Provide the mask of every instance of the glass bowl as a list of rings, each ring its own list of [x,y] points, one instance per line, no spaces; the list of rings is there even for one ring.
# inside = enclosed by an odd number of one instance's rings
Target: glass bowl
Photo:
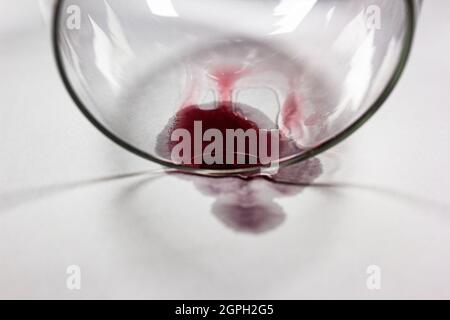
[[[262,172],[308,159],[332,147],[353,133],[380,108],[394,88],[405,66],[411,47],[420,2],[409,0],[192,0],[58,0],[55,5],[53,27],[53,42],[57,64],[66,88],[81,111],[102,133],[124,148],[141,157],[171,168],[209,175],[230,175]],[[280,150],[268,166],[259,161],[240,165],[207,165],[201,161],[197,165],[173,159],[172,134],[189,120],[202,121],[208,129],[216,127],[224,134],[227,127],[276,131],[282,137]],[[238,153],[234,148],[225,152]],[[240,150],[249,155],[248,148]]]

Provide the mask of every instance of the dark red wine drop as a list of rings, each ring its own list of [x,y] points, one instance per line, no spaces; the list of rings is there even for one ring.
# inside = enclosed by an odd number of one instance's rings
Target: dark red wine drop
[[[194,125],[196,121],[201,121],[203,133],[210,129],[215,129],[221,132],[223,139],[221,152],[223,153],[223,163],[206,164],[203,160],[201,164],[194,164],[194,141],[191,142],[191,161],[187,165],[189,166],[208,169],[224,169],[248,167],[251,166],[250,156],[256,158],[256,164],[260,165],[262,161],[259,161],[258,154],[252,154],[250,150],[249,141],[245,141],[245,163],[239,163],[237,159],[238,148],[236,142],[231,150],[227,149],[226,142],[226,134],[227,129],[237,130],[241,128],[244,132],[250,129],[255,131],[259,146],[259,128],[256,123],[243,117],[238,111],[234,110],[230,103],[223,103],[212,109],[205,109],[204,106],[200,107],[195,105],[184,108],[179,111],[173,119],[168,133],[171,137],[174,130],[180,129],[184,129],[188,131],[193,140],[195,139]],[[168,150],[171,151],[180,142],[176,141],[168,140]],[[232,154],[233,161],[227,164],[226,158],[228,154]],[[205,150],[206,146],[210,144],[210,141],[202,141],[202,150]],[[269,149],[270,151],[270,139],[266,139]]]
[[[245,141],[245,163],[236,161],[239,151],[235,143],[233,150],[227,150],[226,137],[227,129],[237,130],[241,129],[245,132],[250,129],[256,132],[259,151],[261,147],[261,142],[265,143],[269,154],[274,151],[271,142],[271,135],[277,134],[279,143],[276,147],[280,158],[285,156],[292,155],[294,151],[299,151],[295,144],[280,131],[272,131],[260,139],[261,130],[270,130],[276,128],[275,124],[256,108],[231,102],[233,88],[240,77],[244,76],[248,72],[236,71],[231,68],[226,68],[212,73],[211,77],[217,84],[220,100],[210,105],[193,105],[183,106],[169,121],[165,129],[160,135],[158,139],[157,152],[166,159],[172,159],[172,152],[180,141],[173,141],[172,134],[178,129],[183,129],[190,133],[191,140],[191,149],[189,154],[190,162],[182,165],[198,168],[209,169],[231,169],[260,166],[263,162],[259,156],[259,152],[253,154],[250,150],[249,141]],[[204,161],[195,164],[194,158],[199,158],[194,149],[196,137],[195,122],[202,122],[202,134],[209,129],[215,129],[221,132],[223,139],[223,163],[208,164]],[[231,163],[225,160],[227,154],[233,154],[235,160]],[[212,141],[202,141],[202,151],[206,148]],[[253,163],[249,159],[253,157]]]

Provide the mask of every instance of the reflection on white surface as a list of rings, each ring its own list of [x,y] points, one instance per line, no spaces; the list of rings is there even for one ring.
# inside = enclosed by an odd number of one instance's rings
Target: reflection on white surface
[[[279,198],[297,196],[306,188],[311,185],[322,173],[322,165],[319,159],[315,158],[286,168],[281,168],[279,172],[268,180],[261,177],[248,180],[237,178],[228,178],[214,179],[189,175],[178,174],[177,177],[192,182],[198,191],[207,196],[214,197],[215,201],[211,207],[211,213],[217,217],[225,226],[239,233],[256,234],[261,234],[278,229],[287,217],[283,207],[278,202]]]
[[[56,1],[54,0],[38,0],[39,5],[41,13],[43,18],[46,23],[50,23],[52,16],[53,5],[54,5]]]

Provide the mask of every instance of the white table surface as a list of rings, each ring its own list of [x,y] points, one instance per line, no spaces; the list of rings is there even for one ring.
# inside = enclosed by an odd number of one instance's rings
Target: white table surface
[[[33,0],[12,1],[0,0],[0,7],[0,293],[0,298],[144,298],[148,299],[247,298],[277,299],[324,298],[450,298],[450,23],[450,2],[446,0],[425,1],[414,49],[409,65],[398,87],[379,113],[351,138],[320,157],[313,165],[321,164],[323,172],[312,187],[278,187],[265,181],[248,183],[164,174],[157,166],[129,154],[100,134],[80,113],[63,88],[52,57],[48,27],[41,20],[38,4]],[[82,289],[71,291],[66,286],[68,265],[80,265],[82,273]],[[382,290],[368,290],[366,268],[374,264],[381,268]],[[246,213],[244,205],[227,211],[227,207],[243,194],[250,194],[253,201],[247,208],[259,207],[260,211]],[[120,175],[148,170],[150,174],[126,177]]]

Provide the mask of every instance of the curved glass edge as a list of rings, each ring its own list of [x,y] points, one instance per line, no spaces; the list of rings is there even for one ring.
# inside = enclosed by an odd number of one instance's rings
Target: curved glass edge
[[[179,165],[163,160],[157,158],[137,148],[118,137],[99,122],[87,109],[73,88],[67,75],[62,56],[61,48],[58,46],[59,40],[60,12],[65,0],[55,0],[52,25],[52,45],[57,67],[65,87],[72,99],[83,114],[98,130],[111,140],[128,151],[140,157],[168,168],[180,171],[199,175],[216,177],[225,176],[241,176],[245,177],[258,173],[265,172],[268,168],[262,167],[258,167],[231,169],[203,169],[195,168]],[[408,61],[412,47],[418,17],[423,0],[404,0],[407,9],[408,23],[405,36],[403,49],[397,66],[390,80],[381,94],[362,116],[354,121],[353,123],[340,133],[321,144],[299,155],[286,160],[280,160],[277,164],[278,168],[286,167],[311,158],[324,152],[343,141],[355,132],[373,116],[377,112],[393,91],[396,85],[400,79]]]

